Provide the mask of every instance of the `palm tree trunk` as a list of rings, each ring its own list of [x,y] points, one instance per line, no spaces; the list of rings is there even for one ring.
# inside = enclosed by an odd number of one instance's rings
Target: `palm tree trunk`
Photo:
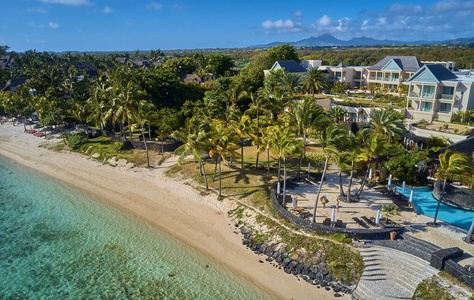
[[[259,146],[258,142],[259,136],[259,117],[258,108],[257,111],[257,117],[256,115],[257,121],[257,138],[256,145],[257,149],[256,160],[256,169],[258,169],[259,154],[258,152]]]
[[[132,131],[130,119],[128,116],[128,126],[130,127],[129,130],[130,141],[132,141]]]
[[[218,161],[219,159],[219,197],[221,197],[222,196],[221,191],[221,157],[219,157]]]
[[[344,195],[342,180],[342,170],[340,170],[339,173],[339,178],[340,192],[340,196],[341,200],[343,199]]]
[[[162,159],[164,163],[165,156],[164,158],[164,138],[162,135],[161,140]]]
[[[328,163],[329,159],[329,156],[326,156],[326,158],[323,172],[318,190],[317,196],[316,197],[314,209],[313,213],[312,222],[315,223],[316,221],[316,216],[317,206],[324,179],[327,168]]]
[[[202,164],[202,159],[199,159],[199,166],[200,176],[203,176],[203,171],[202,166],[203,162]]]
[[[376,157],[375,168],[376,171],[378,168],[379,163],[380,159],[380,157],[378,154]]]
[[[244,158],[243,160],[244,154],[244,148],[243,146],[244,140],[241,140],[241,173],[243,176],[244,172]]]
[[[144,142],[146,153],[146,158],[147,168],[149,168],[150,167],[149,162],[149,157],[147,144],[145,136],[143,140]],[[144,135],[144,128],[145,127],[141,126],[142,132],[143,137]]]
[[[356,195],[357,198],[359,199],[363,189],[367,180],[367,178],[369,173],[371,161],[371,159],[369,159],[367,170],[360,188],[359,189]]]
[[[350,193],[351,195],[351,189],[353,177],[355,161],[352,161],[351,168],[351,172],[349,184],[348,188],[347,197],[347,198],[346,202],[349,203],[351,202]]]
[[[270,165],[269,152],[269,148],[267,148],[267,175],[269,178],[270,174]]]
[[[215,181],[216,173],[217,171],[218,159],[216,159],[214,171],[213,176],[213,181]]]
[[[280,176],[281,170],[281,157],[279,157],[278,160],[278,186],[282,187],[281,186],[281,180]],[[280,194],[280,192],[279,190],[277,194]]]
[[[300,179],[300,174],[302,162],[303,156],[301,153],[298,166],[297,177],[297,181],[301,180]]]
[[[286,207],[286,178],[287,180],[286,171],[286,156],[284,159],[284,172],[283,177],[284,175],[283,192],[283,206]]]
[[[202,160],[201,162],[204,175],[205,185],[207,191],[208,189],[208,184],[207,177],[205,169],[205,164]]]

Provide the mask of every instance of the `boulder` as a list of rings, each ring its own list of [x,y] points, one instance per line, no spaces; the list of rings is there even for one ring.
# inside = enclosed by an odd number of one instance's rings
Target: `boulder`
[[[245,235],[246,234],[252,233],[251,232],[251,230],[245,227],[241,227],[241,233]]]
[[[264,253],[266,251],[267,247],[268,246],[264,244],[262,245],[261,245],[258,251],[260,253]]]
[[[294,267],[295,269],[298,264],[298,262],[294,260],[293,260],[286,266],[292,269],[293,269]]]
[[[288,258],[285,258],[282,263],[282,266],[285,267],[292,261]]]

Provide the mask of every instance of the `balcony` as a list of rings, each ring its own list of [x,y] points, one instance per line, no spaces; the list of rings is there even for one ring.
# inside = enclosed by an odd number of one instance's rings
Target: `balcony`
[[[382,81],[382,77],[369,77],[369,81],[370,80]]]
[[[353,76],[353,80],[361,80],[361,76]]]
[[[453,100],[453,96],[455,95],[452,94],[442,94],[438,95],[439,100],[440,99],[449,100]]]
[[[419,98],[421,96],[419,94],[414,92],[410,92],[409,95],[409,97]]]

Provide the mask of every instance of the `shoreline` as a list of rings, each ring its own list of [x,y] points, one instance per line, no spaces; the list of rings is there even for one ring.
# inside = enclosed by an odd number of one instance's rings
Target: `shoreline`
[[[39,147],[40,142],[45,140],[23,133],[22,126],[13,126],[4,124],[0,126],[0,155],[8,158],[23,166],[81,190],[115,207],[132,215],[183,242],[193,249],[200,252],[239,276],[252,283],[276,299],[306,299],[310,298],[327,299],[334,298],[332,293],[300,281],[295,277],[287,274],[267,263],[258,263],[261,257],[248,250],[242,243],[241,234],[234,234],[235,228],[227,213],[233,206],[232,200],[218,201],[215,195],[203,196],[196,190],[185,183],[164,176],[164,171],[174,159],[168,160],[165,166],[151,169],[116,167],[108,166],[79,154],[70,152],[57,152]]]

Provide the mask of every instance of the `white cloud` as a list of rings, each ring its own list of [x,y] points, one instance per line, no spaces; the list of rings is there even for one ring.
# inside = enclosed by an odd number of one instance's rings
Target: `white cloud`
[[[104,13],[108,14],[113,12],[113,11],[109,6],[105,6],[103,10],[100,11],[103,13]]]
[[[44,3],[57,4],[59,4],[73,6],[83,6],[92,5],[92,3],[88,0],[37,0]]]
[[[186,9],[186,6],[184,5],[174,4],[173,6],[172,4],[172,9],[177,10],[182,10]]]
[[[293,11],[292,16],[295,18],[299,18],[303,17],[303,12],[299,10],[294,12]]]
[[[51,22],[50,23],[49,21],[48,26],[53,29],[59,28],[59,24]]]
[[[267,30],[267,33],[280,33],[293,32],[297,32],[301,30],[301,23],[295,22],[289,19],[285,20],[280,19],[274,22],[270,20],[264,21],[261,25],[262,27]]]
[[[47,13],[47,11],[43,9],[27,9],[27,12],[37,13],[41,13],[43,14]]]
[[[149,10],[158,10],[162,9],[163,5],[161,4],[159,4],[155,2],[151,2],[146,5],[146,8]]]
[[[316,20],[315,23],[316,25],[321,26],[328,26],[332,24],[332,18],[326,15],[323,15],[321,18]]]

